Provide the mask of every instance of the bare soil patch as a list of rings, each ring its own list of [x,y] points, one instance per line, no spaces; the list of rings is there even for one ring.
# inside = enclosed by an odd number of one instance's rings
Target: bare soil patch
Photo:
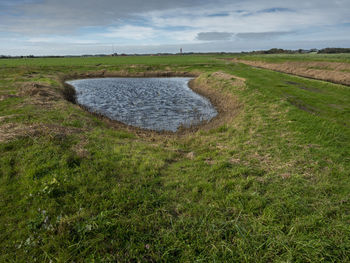
[[[328,62],[294,62],[272,63],[261,61],[251,61],[237,58],[230,60],[237,62],[260,68],[263,68],[285,73],[292,74],[304,77],[315,79],[322,80],[345,85],[350,86],[350,63]]]

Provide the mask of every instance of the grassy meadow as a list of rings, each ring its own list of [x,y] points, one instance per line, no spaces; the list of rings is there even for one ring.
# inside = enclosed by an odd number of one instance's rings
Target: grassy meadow
[[[225,60],[227,55],[205,55],[199,56],[178,56],[30,59],[0,59],[0,262],[350,262],[350,87],[289,75]],[[119,125],[87,112],[78,106],[65,100],[61,94],[65,88],[61,80],[66,75],[100,71],[129,72],[164,71],[201,73],[198,82],[219,93],[232,97],[237,106],[237,111],[232,119],[218,125],[176,134],[138,131]],[[341,55],[302,55],[260,56],[243,59],[304,60],[317,60],[350,63],[350,57]],[[246,79],[244,86],[235,86],[230,79],[218,78],[215,71]],[[46,87],[44,94],[28,93],[22,87],[36,83]]]
[[[235,56],[240,58],[255,61],[260,61],[276,63],[289,62],[331,62],[346,63],[350,63],[350,53],[344,53],[326,54],[309,53],[305,54],[265,54],[261,55],[257,54],[257,55],[244,54]],[[227,55],[225,57],[231,57],[233,56]]]

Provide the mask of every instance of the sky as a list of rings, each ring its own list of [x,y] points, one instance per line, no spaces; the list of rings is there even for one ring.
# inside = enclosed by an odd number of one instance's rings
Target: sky
[[[295,0],[291,1],[269,0],[122,0],[0,0],[0,55],[69,55],[127,53],[176,53],[182,48],[184,52],[235,52],[268,49],[273,48],[302,49],[333,47],[350,47],[350,0]]]

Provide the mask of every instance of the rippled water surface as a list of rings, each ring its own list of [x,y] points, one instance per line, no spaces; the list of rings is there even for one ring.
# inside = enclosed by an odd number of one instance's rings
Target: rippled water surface
[[[103,114],[112,119],[120,121],[126,124],[136,126],[142,128],[160,131],[164,130],[171,131],[176,131],[181,125],[187,126],[198,124],[202,121],[207,121],[218,115],[215,109],[207,99],[193,92],[188,86],[189,78],[101,78],[99,79],[87,79],[68,81],[67,83],[75,87],[77,95],[77,99],[78,103],[87,107],[92,111]]]

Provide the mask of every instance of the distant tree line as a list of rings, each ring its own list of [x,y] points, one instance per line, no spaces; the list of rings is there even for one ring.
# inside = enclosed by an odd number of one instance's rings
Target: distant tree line
[[[12,59],[24,58],[22,59],[29,58],[60,58],[64,56],[36,56],[32,55],[24,56],[14,56],[4,55],[0,55],[0,59],[9,59],[14,58]]]
[[[324,48],[326,49],[322,49],[317,52],[320,54],[327,54],[344,53],[350,53],[350,48]]]
[[[243,54],[301,54],[312,53],[325,54],[344,53],[350,53],[350,48],[325,48],[320,50],[316,49],[305,49],[289,50],[277,48],[273,48],[268,50],[263,50],[247,52],[240,52]]]
[[[263,50],[247,52],[240,52],[243,54],[301,54],[317,52],[319,50],[315,49],[311,49],[305,50],[306,49],[290,50],[277,48],[273,48],[268,50]]]
[[[208,55],[223,54],[221,55],[228,54],[303,54],[312,53],[325,54],[346,53],[350,53],[350,48],[325,48],[320,50],[316,49],[302,49],[292,50],[276,48],[274,48],[267,50],[262,50],[246,52],[190,52],[182,53],[182,55]],[[53,58],[76,57],[95,57],[118,56],[168,56],[177,55],[179,54],[168,53],[146,54],[120,54],[115,53],[111,54],[79,55],[55,56],[35,56],[31,55],[27,56],[12,56],[0,55],[0,59],[19,58]]]

